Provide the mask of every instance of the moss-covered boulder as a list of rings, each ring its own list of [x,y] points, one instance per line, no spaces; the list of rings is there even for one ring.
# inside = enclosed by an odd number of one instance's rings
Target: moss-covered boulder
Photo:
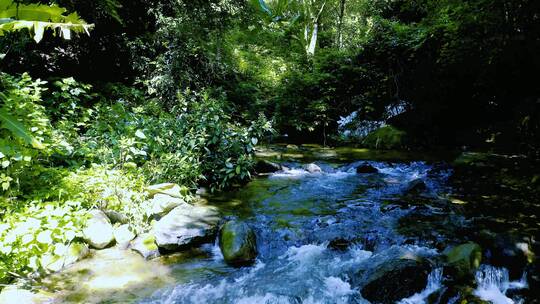
[[[446,263],[444,270],[445,275],[450,276],[453,281],[460,282],[468,282],[474,279],[474,272],[480,265],[482,258],[482,250],[479,244],[471,242],[446,249],[444,252]]]
[[[234,221],[229,221],[223,225],[220,231],[219,238],[219,243],[222,254],[226,263],[232,266],[237,267],[245,266],[253,264],[257,256],[256,236],[253,230],[245,223]]]
[[[388,261],[377,267],[364,278],[368,282],[361,288],[361,293],[363,297],[373,303],[391,304],[408,297],[423,290],[426,286],[429,273],[431,269],[430,264],[420,259],[404,258],[401,258]]]
[[[363,139],[362,144],[368,148],[377,149],[396,149],[403,148],[405,142],[406,132],[400,130],[392,126],[385,126],[374,131],[370,133]]]

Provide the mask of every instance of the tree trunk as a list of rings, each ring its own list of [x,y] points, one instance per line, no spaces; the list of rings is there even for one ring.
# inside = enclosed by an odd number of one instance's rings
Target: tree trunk
[[[338,30],[337,43],[338,49],[342,49],[343,47],[343,21],[345,12],[345,8],[346,0],[340,0],[340,6],[339,17]]]

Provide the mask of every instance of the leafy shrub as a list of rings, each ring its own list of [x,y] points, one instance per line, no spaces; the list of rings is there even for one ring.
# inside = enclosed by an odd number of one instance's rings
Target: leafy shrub
[[[370,148],[377,149],[396,149],[403,148],[405,143],[405,139],[406,133],[402,131],[391,126],[386,126],[374,131],[369,134],[363,139],[362,144]]]

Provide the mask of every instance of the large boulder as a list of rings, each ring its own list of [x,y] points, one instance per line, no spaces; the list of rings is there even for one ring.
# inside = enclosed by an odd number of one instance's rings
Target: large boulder
[[[128,248],[130,243],[135,237],[135,233],[131,231],[129,225],[125,224],[120,226],[114,227],[114,231],[113,233],[118,247],[122,249],[126,249]]]
[[[219,238],[219,243],[222,254],[226,263],[232,266],[244,266],[253,264],[257,256],[256,236],[253,230],[245,223],[234,221],[229,221],[224,224],[220,231]]]
[[[188,205],[182,198],[174,197],[166,194],[156,193],[149,203],[149,209],[146,213],[150,216],[159,217],[163,216],[175,208],[181,205]]]
[[[517,236],[509,234],[497,234],[484,230],[479,233],[479,243],[486,249],[486,256],[489,260],[489,264],[499,267],[506,267],[509,271],[511,281],[520,279],[525,268],[535,260],[535,254],[532,249],[527,240],[521,239]]]
[[[136,252],[140,254],[144,259],[148,260],[156,258],[160,256],[159,249],[155,241],[154,235],[150,233],[146,233],[138,236],[131,242],[131,249]]]
[[[405,189],[405,194],[408,195],[417,195],[427,190],[427,186],[423,180],[418,178],[413,180],[408,183]]]
[[[154,227],[154,233],[158,247],[171,251],[182,249],[193,245],[197,245],[205,242],[212,241],[217,231],[217,226],[220,219],[219,214],[216,208],[208,206],[183,204],[174,209],[156,223]]]
[[[103,211],[99,210],[90,210],[90,216],[83,231],[83,235],[84,239],[88,244],[94,248],[98,249],[102,249],[114,242],[113,227],[108,217]]]
[[[189,190],[187,187],[176,185],[178,184],[170,183],[161,183],[163,184],[158,184],[150,186],[147,189],[148,194],[150,198],[159,193],[167,195],[174,197],[181,198],[185,197],[189,192]]]
[[[367,283],[362,287],[361,292],[363,297],[373,303],[391,304],[396,302],[401,299],[409,297],[423,290],[426,286],[429,273],[431,269],[430,264],[420,259],[404,258],[400,258],[387,261],[377,267],[367,275],[365,279]]]
[[[443,253],[447,262],[444,267],[444,272],[445,276],[449,276],[453,281],[460,283],[468,283],[474,279],[474,272],[480,265],[482,258],[482,249],[477,243],[470,242],[446,249]]]
[[[260,174],[264,174],[273,173],[281,170],[282,166],[278,164],[265,160],[259,160],[255,165],[255,171]]]
[[[317,165],[313,163],[312,163],[305,165],[303,168],[310,173],[321,173],[322,171],[322,169]]]
[[[126,224],[129,222],[129,218],[126,215],[116,211],[112,210],[104,210],[104,212],[107,216],[112,224]]]
[[[370,165],[370,164],[365,163],[356,168],[356,172],[360,174],[367,174],[374,173],[378,173],[379,171],[378,169]]]

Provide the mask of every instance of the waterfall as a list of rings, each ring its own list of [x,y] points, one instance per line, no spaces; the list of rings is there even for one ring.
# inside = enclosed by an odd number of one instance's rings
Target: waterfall
[[[527,288],[526,274],[518,281],[510,281],[508,270],[505,268],[499,268],[487,265],[482,265],[477,271],[475,276],[478,286],[474,293],[477,296],[484,300],[489,301],[495,304],[507,304],[522,303],[510,298],[506,295],[508,290],[513,289],[520,289]]]

